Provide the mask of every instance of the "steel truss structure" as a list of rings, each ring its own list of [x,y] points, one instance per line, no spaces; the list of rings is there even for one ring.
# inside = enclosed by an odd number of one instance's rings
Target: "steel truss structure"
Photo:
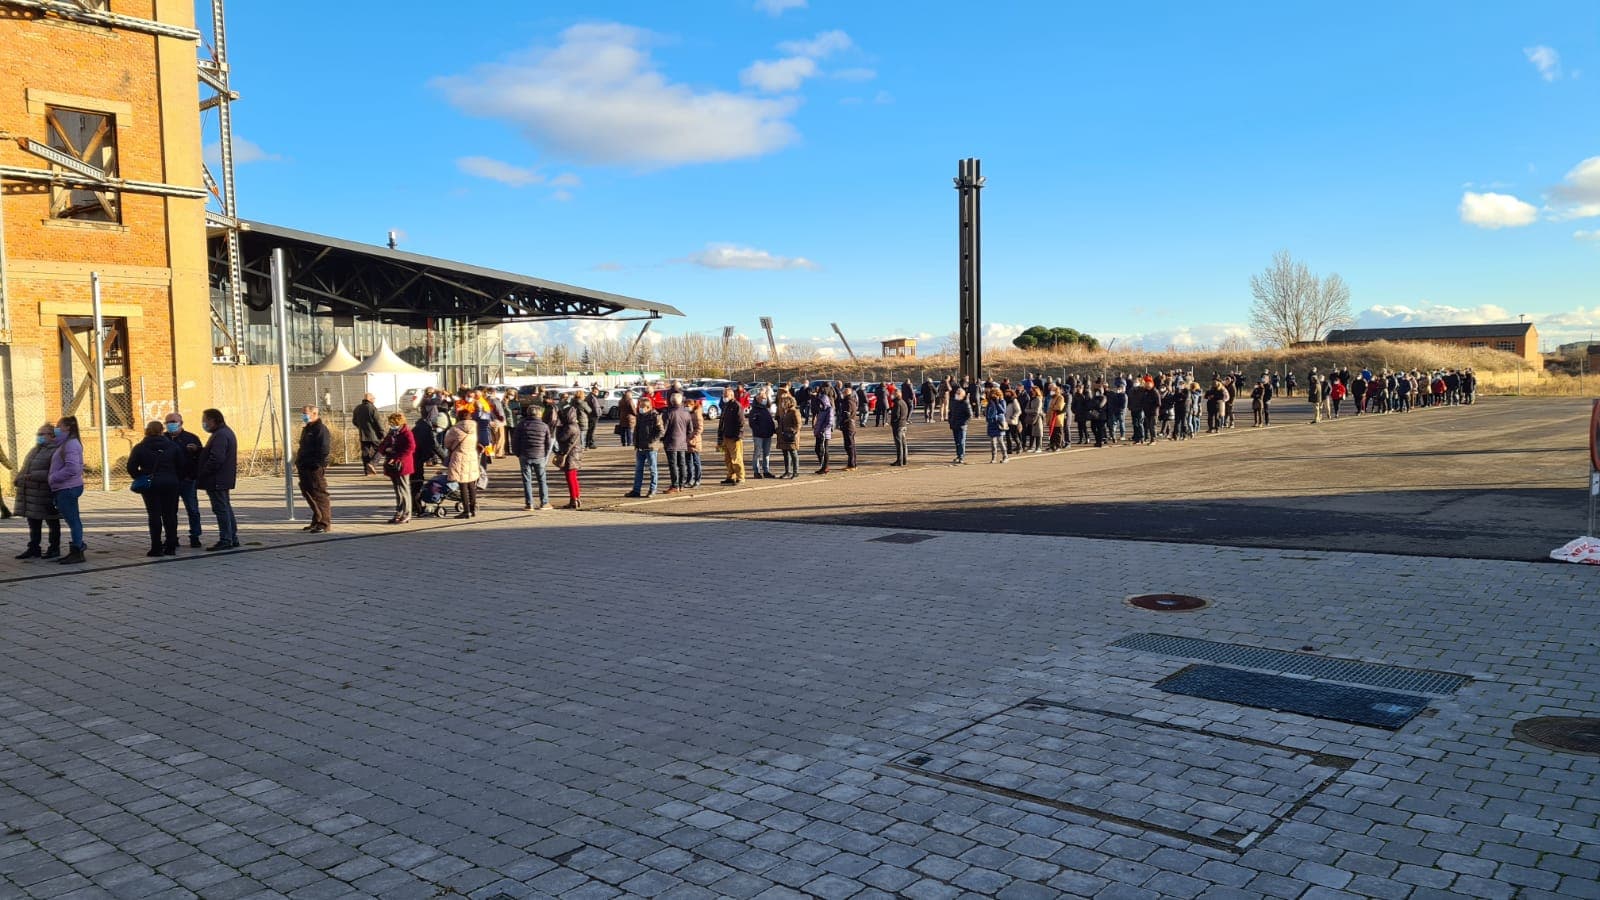
[[[238,232],[244,302],[251,309],[264,311],[270,302],[270,255],[275,248],[287,251],[289,297],[312,314],[358,316],[421,329],[431,320],[445,318],[469,320],[483,326],[531,320],[616,318],[617,314],[634,312],[649,318],[683,314],[672,306],[427,256],[308,233],[262,223],[241,221]],[[228,263],[223,235],[213,234],[209,247],[213,284],[224,274]]]

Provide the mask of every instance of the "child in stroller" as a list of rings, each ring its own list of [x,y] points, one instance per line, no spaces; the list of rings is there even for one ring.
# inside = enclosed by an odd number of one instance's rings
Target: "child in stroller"
[[[419,503],[416,513],[417,517],[443,517],[458,514],[465,509],[458,483],[448,480],[447,473],[442,471],[424,483],[418,499]]]

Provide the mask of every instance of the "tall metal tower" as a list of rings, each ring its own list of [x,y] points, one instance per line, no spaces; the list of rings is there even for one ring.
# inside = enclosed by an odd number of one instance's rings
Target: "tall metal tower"
[[[203,163],[203,173],[205,183],[221,210],[207,209],[208,228],[223,230],[227,260],[227,282],[222,286],[221,311],[215,301],[212,308],[213,323],[229,349],[228,360],[239,363],[244,362],[241,344],[246,323],[241,283],[242,269],[239,241],[239,224],[235,187],[231,103],[240,98],[231,88],[226,35],[224,0],[210,0],[212,19],[212,40],[209,59],[203,56],[196,64],[201,88],[200,109],[202,113],[214,108],[217,112],[220,179]]]
[[[981,258],[981,218],[980,193],[985,184],[981,171],[981,161],[974,157],[958,161],[958,176],[953,180],[958,193],[959,302],[959,327],[960,375],[977,383],[982,381]]]

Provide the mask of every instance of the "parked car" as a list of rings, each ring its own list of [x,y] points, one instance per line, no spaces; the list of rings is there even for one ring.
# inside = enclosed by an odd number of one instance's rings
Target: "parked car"
[[[721,414],[722,394],[722,388],[690,388],[683,391],[685,403],[691,400],[699,400],[703,403],[702,414],[709,419],[719,419]]]
[[[599,402],[602,418],[609,419],[617,417],[620,400],[625,395],[632,395],[636,401],[647,393],[647,389],[642,386],[608,388],[602,391]]]

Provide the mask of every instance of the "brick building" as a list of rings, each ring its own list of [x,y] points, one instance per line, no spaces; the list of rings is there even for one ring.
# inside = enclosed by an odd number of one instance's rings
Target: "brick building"
[[[14,3],[0,0],[0,258],[0,441],[12,459],[39,422],[66,414],[78,415],[91,465],[99,463],[90,272],[101,278],[108,435],[113,461],[126,454],[144,420],[176,407],[192,416],[210,403],[212,340],[207,261],[194,0],[88,0],[82,3]]]
[[[1494,349],[1519,355],[1534,365],[1541,365],[1543,358],[1539,348],[1537,331],[1533,323],[1507,323],[1502,324],[1437,326],[1334,330],[1327,335],[1325,342],[1329,344],[1344,343],[1367,343],[1377,341],[1408,342],[1422,342]]]

